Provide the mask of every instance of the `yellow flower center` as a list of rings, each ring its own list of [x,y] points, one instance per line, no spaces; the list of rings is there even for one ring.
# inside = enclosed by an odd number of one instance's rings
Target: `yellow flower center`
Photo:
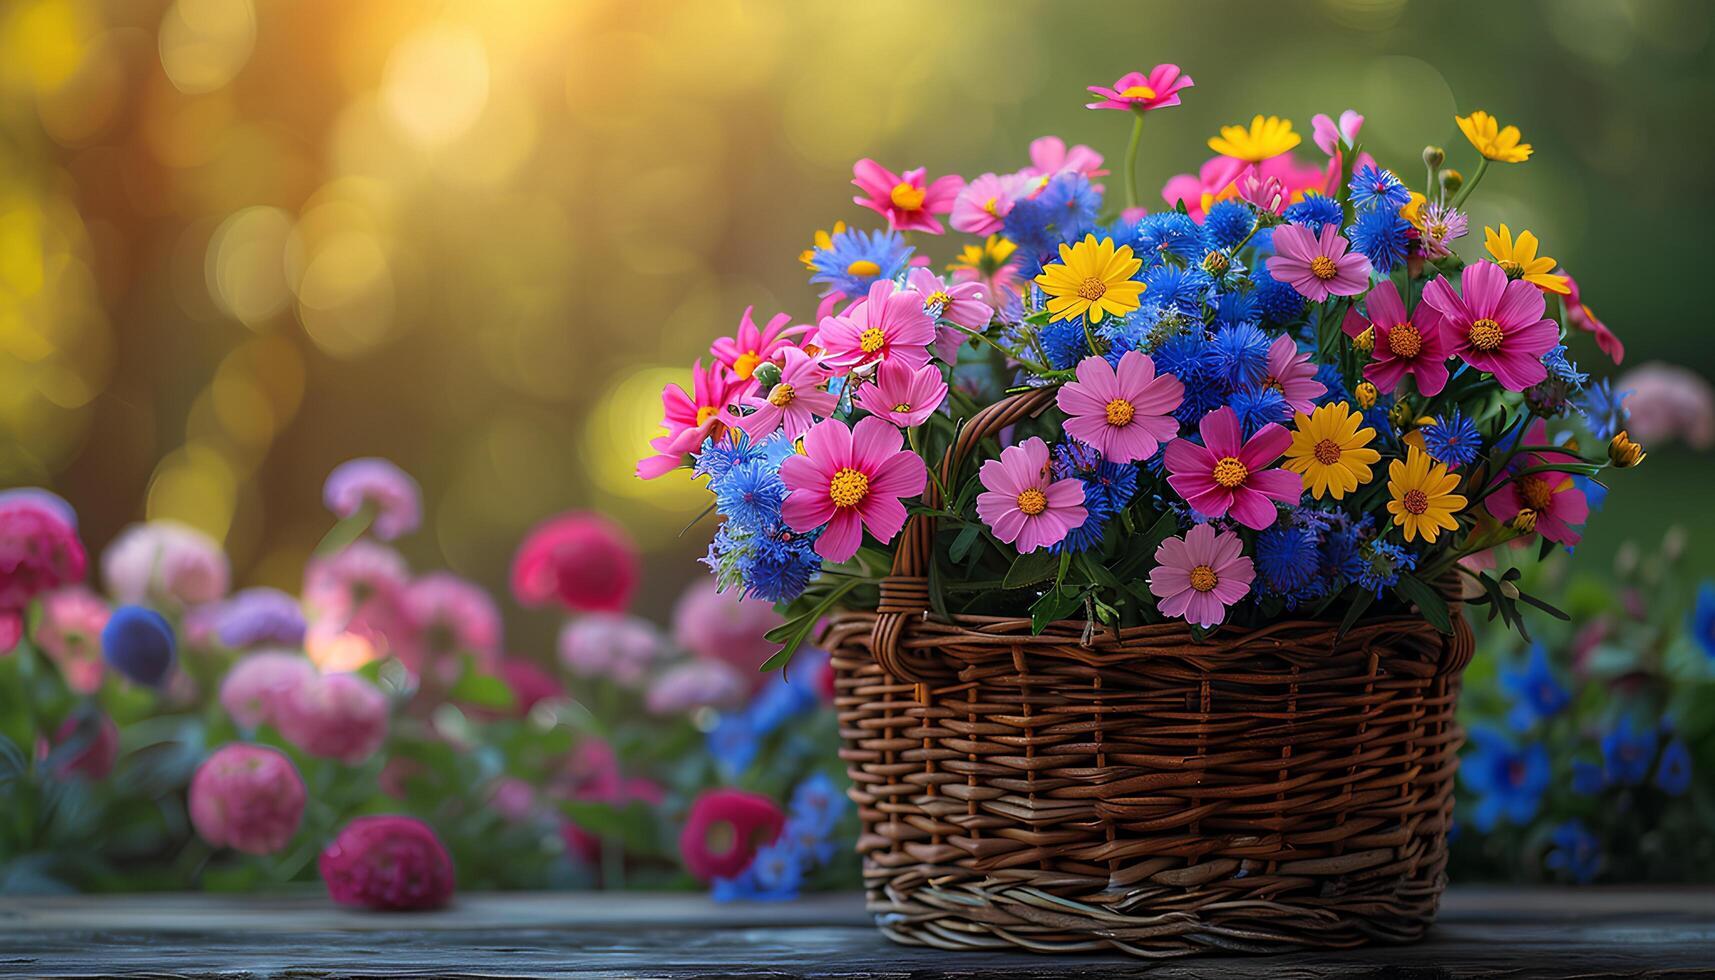
[[[1514,529],[1523,533],[1530,533],[1535,529],[1537,518],[1537,512],[1529,508],[1522,508],[1510,523]]]
[[[992,216],[998,216],[997,197],[991,197],[986,200],[981,209]]]
[[[1244,482],[1248,475],[1248,469],[1238,458],[1228,456],[1219,460],[1213,469],[1213,478],[1220,487],[1230,489],[1238,486]]]
[[[865,474],[852,468],[846,467],[837,471],[830,480],[829,495],[836,507],[855,507],[869,494],[869,479]]]
[[[1530,476],[1520,479],[1518,490],[1527,508],[1538,512],[1550,509],[1552,502],[1553,490],[1546,480],[1536,476]]]
[[[909,413],[912,409],[910,403],[898,403],[891,408],[893,412],[902,414]]]
[[[745,352],[735,359],[733,367],[735,373],[740,380],[750,380],[756,368],[761,363],[762,359],[756,352]]]
[[[1516,261],[1509,259],[1498,260],[1498,264],[1506,274],[1509,279],[1518,279],[1523,275],[1524,269],[1522,265]]]
[[[1105,405],[1105,415],[1108,425],[1123,427],[1131,423],[1135,416],[1135,408],[1130,402],[1124,399],[1115,398]]]
[[[1389,333],[1388,344],[1390,350],[1396,357],[1415,358],[1422,350],[1422,337],[1418,328],[1408,320],[1396,326]]]
[[[1363,381],[1358,384],[1355,390],[1355,395],[1361,410],[1367,410],[1374,407],[1379,393],[1374,384],[1368,381]]]
[[[783,408],[791,404],[795,397],[795,388],[790,384],[782,382],[775,385],[768,396],[767,401],[772,405]]]
[[[1449,232],[1449,226],[1444,222],[1437,222],[1429,223],[1427,230],[1429,237],[1438,240],[1446,238]]]
[[[696,418],[696,425],[700,427],[718,414],[719,408],[715,406],[702,406],[698,411]]]
[[[1339,462],[1342,456],[1341,447],[1330,439],[1322,439],[1313,447],[1313,455],[1317,462],[1324,465],[1333,465]]]
[[[1313,275],[1322,280],[1329,280],[1334,278],[1337,273],[1337,265],[1329,256],[1319,255],[1310,262],[1310,269]]]
[[[873,261],[860,259],[849,264],[846,270],[847,274],[860,277],[867,276],[876,276],[880,274],[881,270],[880,266]]]
[[[1077,295],[1084,300],[1093,301],[1101,298],[1107,290],[1107,284],[1100,278],[1092,276],[1084,279],[1080,284],[1077,291]]]
[[[1123,90],[1119,93],[1122,98],[1131,99],[1154,99],[1157,93],[1151,88],[1145,85],[1133,85]]]
[[[1471,346],[1480,351],[1493,351],[1501,346],[1503,337],[1502,328],[1494,319],[1482,318],[1471,324],[1468,335]]]
[[[1413,488],[1404,494],[1402,500],[1402,506],[1409,514],[1420,515],[1426,512],[1429,507],[1429,499],[1422,489]]]
[[[1285,394],[1284,385],[1277,377],[1270,375],[1264,381],[1262,387],[1268,390],[1272,390],[1283,395]]]
[[[1352,340],[1354,349],[1361,353],[1368,353],[1373,350],[1375,339],[1375,334],[1373,326],[1366,328]]]
[[[1189,575],[1189,581],[1192,588],[1199,592],[1208,592],[1215,588],[1219,581],[1219,576],[1211,566],[1204,564],[1193,567]]]
[[[1021,512],[1028,516],[1039,515],[1047,509],[1048,501],[1044,492],[1035,488],[1025,490],[1018,495],[1017,500],[1018,506]]]
[[[885,333],[879,327],[872,327],[863,331],[860,337],[860,347],[863,353],[870,354],[879,351],[886,343]]]
[[[905,211],[914,211],[920,209],[926,196],[926,190],[906,182],[901,182],[892,189],[890,195],[891,201],[895,207]]]
[[[1203,269],[1212,276],[1219,277],[1225,274],[1230,268],[1230,260],[1226,255],[1218,251],[1209,251],[1202,262]]]
[[[936,291],[925,298],[924,305],[925,311],[937,317],[941,315],[952,302],[951,296],[943,291]]]

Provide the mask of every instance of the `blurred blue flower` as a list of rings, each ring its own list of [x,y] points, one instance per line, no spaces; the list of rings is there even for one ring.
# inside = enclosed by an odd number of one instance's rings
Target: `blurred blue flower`
[[[1708,658],[1715,659],[1715,581],[1704,580],[1699,586],[1694,609],[1690,617],[1689,630]]]
[[[1576,883],[1585,884],[1595,879],[1600,869],[1602,858],[1600,842],[1579,820],[1573,819],[1563,823],[1554,830],[1552,838],[1552,848],[1544,858],[1545,866],[1562,874]]]
[[[1602,739],[1604,773],[1608,781],[1622,785],[1634,785],[1644,783],[1654,760],[1657,736],[1653,729],[1638,731],[1631,718],[1627,716],[1622,718]]]
[[[794,789],[788,808],[789,818],[799,829],[817,838],[825,838],[833,833],[847,808],[848,800],[831,777],[824,772],[818,771],[800,781]]]
[[[123,676],[137,684],[160,688],[167,681],[175,660],[176,642],[173,628],[161,614],[152,609],[134,605],[124,605],[114,610],[101,634],[101,646],[105,661]]]
[[[1586,760],[1573,760],[1571,786],[1574,793],[1581,795],[1594,795],[1607,788],[1607,780],[1602,765]]]
[[[1687,745],[1683,739],[1675,737],[1662,748],[1653,781],[1658,788],[1670,795],[1677,796],[1684,794],[1690,787],[1692,776],[1692,759]]]
[[[1470,740],[1475,748],[1464,760],[1459,772],[1460,779],[1477,795],[1470,819],[1479,832],[1487,833],[1503,821],[1520,825],[1529,823],[1537,814],[1542,796],[1550,781],[1550,764],[1546,748],[1539,742],[1517,745],[1497,730],[1485,727],[1473,727]]]
[[[1564,710],[1570,702],[1570,694],[1555,676],[1548,662],[1546,647],[1539,641],[1531,645],[1528,657],[1521,669],[1501,668],[1499,679],[1500,685],[1513,701],[1513,708],[1508,717],[1513,729],[1524,731]]]
[[[722,714],[706,738],[707,749],[721,770],[729,779],[734,779],[747,770],[758,754],[760,741],[748,715],[740,712]]]

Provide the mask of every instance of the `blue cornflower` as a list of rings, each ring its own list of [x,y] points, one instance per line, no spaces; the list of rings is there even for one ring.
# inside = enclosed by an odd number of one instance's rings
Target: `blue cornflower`
[[[1085,484],[1087,505],[1092,500],[1111,515],[1127,506],[1135,493],[1137,484],[1137,470],[1135,465],[1108,460],[1095,448],[1074,439],[1067,439],[1054,447],[1051,465],[1055,479],[1077,478]]]
[[[1048,323],[1041,328],[1038,338],[1050,367],[1061,369],[1072,368],[1091,354],[1084,319],[1078,318]],[[1103,345],[1103,359],[1116,366],[1125,353],[1134,348],[1129,334],[1123,323],[1106,323],[1095,331]]]
[[[1631,718],[1627,715],[1601,739],[1604,773],[1609,782],[1622,785],[1642,784],[1647,777],[1654,759],[1657,740],[1656,732],[1652,729],[1637,731]]]
[[[1214,203],[1206,213],[1202,228],[1206,244],[1210,249],[1227,250],[1234,248],[1250,234],[1255,221],[1251,208],[1239,200],[1229,198]]]
[[[748,551],[738,560],[737,568],[743,584],[743,595],[773,603],[788,602],[799,597],[821,569],[821,558],[814,550],[814,543],[820,532],[804,533],[796,532],[780,523],[750,539]]]
[[[803,879],[805,868],[805,857],[794,838],[783,834],[773,842],[760,847],[745,873],[755,882],[756,891],[748,897],[757,900],[781,901],[796,898]]]
[[[1276,595],[1290,595],[1310,585],[1316,578],[1320,563],[1318,535],[1312,528],[1278,522],[1257,535],[1254,546],[1255,564],[1265,590]]]
[[[1607,787],[1607,780],[1602,765],[1585,760],[1573,760],[1571,771],[1571,788],[1574,793],[1587,796],[1599,793]]]
[[[1683,738],[1674,737],[1662,748],[1653,781],[1658,788],[1670,795],[1677,796],[1684,794],[1689,788],[1692,775],[1692,758]]]
[[[1480,832],[1488,833],[1503,821],[1520,825],[1528,824],[1538,813],[1542,795],[1550,781],[1550,764],[1546,748],[1538,741],[1518,746],[1496,730],[1479,726],[1470,730],[1472,749],[1464,759],[1459,770],[1459,777],[1477,796],[1471,820]]]
[[[1114,511],[1108,508],[1105,498],[1099,489],[1093,489],[1090,484],[1084,483],[1084,503],[1087,518],[1078,526],[1069,530],[1061,540],[1050,546],[1050,552],[1057,555],[1069,552],[1078,553],[1092,549],[1101,543],[1106,524],[1114,515]]]
[[[1325,386],[1326,392],[1315,400],[1318,404],[1331,404],[1343,401],[1352,403],[1353,397],[1345,385],[1344,377],[1339,365],[1331,363],[1318,364],[1315,380]]]
[[[1219,294],[1214,303],[1214,323],[1215,328],[1235,326],[1242,324],[1256,324],[1260,315],[1254,291],[1248,290],[1231,290]]]
[[[1349,184],[1350,199],[1354,207],[1360,209],[1380,209],[1396,212],[1410,201],[1410,193],[1397,176],[1385,169],[1379,169],[1373,165],[1367,165],[1353,175]]]
[[[1093,188],[1087,177],[1079,173],[1070,172],[1057,175],[1035,199],[1035,204],[1045,210],[1060,242],[1074,242],[1095,229],[1102,202],[1102,195]]]
[[[1256,326],[1245,324],[1239,326],[1223,328],[1217,331],[1211,344],[1214,375],[1224,383],[1229,390],[1257,385],[1265,376],[1271,339]]]
[[[1543,721],[1563,711],[1570,703],[1570,694],[1555,676],[1548,662],[1546,648],[1540,641],[1532,644],[1526,663],[1519,669],[1502,668],[1499,675],[1499,684],[1515,703],[1508,720],[1516,730],[1526,731],[1539,721]]]
[[[215,634],[223,646],[236,650],[260,646],[278,646],[295,647],[302,643],[306,629],[306,621],[298,599],[280,590],[266,587],[254,587],[237,592],[222,604],[215,620]]]
[[[1393,209],[1371,209],[1359,213],[1348,234],[1352,248],[1366,256],[1376,272],[1386,276],[1404,261],[1409,247],[1411,225]]]
[[[753,440],[741,430],[734,429],[723,439],[705,439],[697,455],[693,469],[693,476],[706,476],[712,482],[719,479],[732,468],[748,462],[766,461],[775,466],[795,452],[793,445],[778,433],[759,441]]]
[[[1588,374],[1579,370],[1576,364],[1567,357],[1568,347],[1564,344],[1558,344],[1542,356],[1541,360],[1548,372],[1549,377],[1575,390],[1580,389],[1588,382]]]
[[[1331,526],[1323,536],[1319,562],[1318,575],[1330,583],[1354,581],[1362,574],[1367,566],[1363,552],[1363,538],[1366,525],[1361,524],[1338,524]]]
[[[1377,539],[1371,541],[1359,551],[1363,562],[1358,577],[1359,586],[1373,591],[1376,597],[1380,598],[1386,590],[1397,585],[1400,573],[1416,568],[1417,557],[1400,544]]]
[[[1551,870],[1558,871],[1576,883],[1586,884],[1594,880],[1600,870],[1602,861],[1600,842],[1585,826],[1580,820],[1573,819],[1560,824],[1554,831],[1551,839],[1553,847],[1544,858],[1544,865]]]
[[[1475,459],[1481,450],[1481,437],[1473,421],[1456,407],[1452,413],[1437,416],[1433,424],[1423,426],[1420,430],[1423,437],[1425,451],[1432,459],[1456,467],[1467,465]]]
[[[1168,255],[1190,262],[1200,261],[1204,254],[1202,229],[1187,215],[1174,210],[1150,214],[1140,220],[1136,236],[1145,267],[1150,268]]]
[[[1265,426],[1271,423],[1285,423],[1292,419],[1293,413],[1282,392],[1272,386],[1241,389],[1229,396],[1228,403],[1238,416],[1245,438],[1249,439]]]
[[[152,609],[135,605],[123,605],[114,610],[101,632],[100,641],[104,660],[121,675],[136,684],[160,688],[168,679],[176,658],[176,638],[172,627],[161,614]]]
[[[763,737],[777,730],[789,720],[814,708],[818,703],[818,696],[803,671],[795,671],[792,678],[781,672],[775,672],[754,697],[747,709],[751,728],[756,736]]]
[[[1314,233],[1319,235],[1323,226],[1329,224],[1339,226],[1343,218],[1343,212],[1338,202],[1330,197],[1318,194],[1306,195],[1302,201],[1288,206],[1283,212],[1283,216],[1289,223],[1305,226]]]
[[[1699,644],[1708,658],[1715,659],[1715,581],[1705,580],[1699,585],[1694,608],[1689,617],[1688,628],[1692,636]]]
[[[1169,307],[1191,316],[1200,315],[1205,300],[1213,284],[1210,276],[1199,268],[1170,265],[1163,265],[1151,270],[1144,275],[1145,295],[1150,296],[1153,303],[1163,307]]]
[[[1602,378],[1585,388],[1576,404],[1585,417],[1593,435],[1600,440],[1608,440],[1617,432],[1626,427],[1630,415],[1623,403],[1632,391],[1614,392],[1608,379]]]
[[[779,523],[781,507],[788,493],[775,465],[762,460],[743,463],[730,469],[721,477],[709,483],[715,495],[717,509],[730,521],[747,530],[758,531]]]
[[[847,807],[849,801],[826,773],[818,771],[800,781],[794,789],[788,808],[791,820],[802,830],[817,837],[825,838],[835,830]]]
[[[1251,273],[1256,309],[1265,320],[1277,323],[1284,323],[1294,320],[1304,312],[1306,299],[1288,283],[1275,279],[1267,270],[1265,265],[1258,265]]]
[[[823,295],[838,291],[851,296],[865,295],[872,284],[881,279],[891,279],[904,271],[913,251],[900,233],[892,230],[865,231],[849,229],[831,237],[829,248],[816,250],[810,259],[815,271],[809,281],[826,285]]]

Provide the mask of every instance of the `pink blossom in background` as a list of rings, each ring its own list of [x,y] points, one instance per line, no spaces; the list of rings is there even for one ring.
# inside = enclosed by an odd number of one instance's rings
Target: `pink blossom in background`
[[[731,592],[720,592],[712,578],[702,577],[690,584],[676,603],[672,619],[674,641],[681,647],[701,659],[723,662],[734,669],[751,690],[759,687],[765,678],[758,670],[779,649],[779,645],[766,639],[765,634],[785,621],[770,603],[755,599],[741,599]]]
[[[451,901],[455,887],[455,873],[451,858],[431,827],[414,818],[392,815],[358,817],[347,824],[319,855],[318,868],[332,900],[338,904],[387,911],[439,909]]]
[[[303,600],[313,632],[325,638],[347,632],[369,641],[378,656],[409,646],[414,639],[414,626],[404,598],[411,574],[403,558],[389,546],[366,539],[358,539],[332,555],[314,557],[306,564]],[[306,644],[315,638],[306,636]]]
[[[456,681],[462,668],[461,655],[470,654],[483,669],[493,670],[500,657],[502,625],[500,613],[488,592],[473,582],[448,572],[433,572],[418,578],[407,586],[404,593],[404,606],[413,626],[414,644],[400,651],[402,660],[417,676],[426,676],[433,672],[437,681],[445,685]]]
[[[199,836],[212,847],[228,847],[255,856],[275,853],[286,848],[299,828],[306,801],[305,784],[289,757],[268,746],[237,743],[220,747],[198,767],[189,786],[188,807],[191,821]]]
[[[220,544],[203,532],[171,520],[158,520],[129,526],[110,543],[102,555],[102,573],[109,597],[120,604],[170,600],[182,605],[194,605],[220,599],[228,592],[231,568]]]
[[[94,781],[104,779],[110,774],[119,753],[120,734],[117,726],[109,716],[98,711],[91,711],[86,714],[75,712],[66,718],[55,730],[51,744],[44,742],[38,746],[40,759],[53,759],[51,770],[58,779],[77,777]],[[66,755],[68,744],[79,739],[82,747]]]
[[[582,864],[592,866],[599,864],[601,854],[602,840],[599,836],[583,828],[568,818],[560,821],[560,833],[563,844],[569,856]]]
[[[820,527],[825,529],[815,542],[815,552],[833,563],[849,560],[859,549],[866,529],[882,544],[890,543],[903,526],[908,513],[901,499],[919,496],[927,485],[927,468],[919,455],[903,448],[903,434],[885,419],[868,415],[851,428],[837,418],[818,423],[804,439],[804,454],[789,456],[781,465],[781,478],[791,491],[782,508],[782,518],[795,531],[806,533]]]
[[[1709,382],[1694,372],[1681,366],[1659,362],[1648,362],[1626,373],[1613,384],[1614,392],[1630,392],[1624,403],[1630,414],[1626,427],[1631,437],[1648,447],[1681,440],[1693,449],[1702,450],[1715,446],[1715,394]]]
[[[515,598],[525,606],[541,606],[553,601],[575,612],[619,612],[628,608],[640,577],[640,560],[635,544],[623,529],[598,513],[571,511],[538,525],[526,536],[513,561],[510,584]]]
[[[822,365],[820,358],[794,346],[785,351],[779,381],[767,390],[745,398],[744,403],[755,411],[734,423],[754,441],[759,441],[782,429],[787,440],[796,441],[817,419],[832,415],[839,397],[823,388],[833,373]]]
[[[925,168],[917,168],[898,175],[867,158],[855,163],[853,184],[862,192],[853,202],[883,215],[893,230],[921,230],[931,234],[940,234],[945,230],[935,215],[948,214],[964,182],[960,176],[948,175],[927,183]]]
[[[1077,173],[1093,181],[1098,177],[1107,175],[1109,171],[1101,168],[1105,158],[1100,153],[1085,145],[1080,144],[1069,147],[1059,136],[1049,135],[1033,140],[1029,146],[1030,165],[1020,171],[1021,175],[1037,177],[1050,177],[1067,172]],[[1092,184],[1097,191],[1103,190],[1100,186]]]
[[[1181,405],[1185,385],[1172,374],[1157,374],[1152,357],[1139,351],[1127,351],[1116,368],[1101,357],[1087,357],[1076,366],[1076,381],[1065,383],[1056,394],[1057,406],[1068,415],[1065,432],[1099,450],[1106,457],[1120,463],[1150,459],[1162,443],[1175,439],[1179,422],[1169,414]]]
[[[513,714],[518,717],[526,716],[537,704],[547,701],[566,699],[567,695],[564,687],[552,673],[528,659],[514,656],[504,659],[499,666],[498,673],[513,695],[514,703]]]
[[[1178,66],[1173,64],[1158,64],[1146,74],[1133,71],[1122,76],[1111,86],[1089,86],[1087,90],[1098,97],[1098,101],[1087,104],[1088,109],[1130,110],[1142,112],[1181,104],[1178,93],[1194,85],[1192,77],[1183,74]]]
[[[488,805],[508,823],[518,824],[528,821],[535,812],[537,801],[536,792],[529,782],[516,777],[503,777],[493,782],[488,795]]]
[[[560,663],[577,676],[596,678],[605,677],[625,686],[638,686],[665,652],[664,641],[654,624],[639,617],[614,613],[591,613],[567,621],[560,630],[557,647]]]
[[[1270,346],[1263,386],[1278,389],[1289,407],[1295,412],[1309,413],[1315,407],[1314,400],[1327,392],[1326,386],[1315,379],[1318,368],[1311,362],[1312,352],[1302,352],[1291,336],[1281,334]]]
[[[316,680],[318,673],[314,665],[304,656],[293,650],[262,650],[247,655],[236,662],[227,673],[220,686],[219,699],[228,716],[241,728],[252,729],[264,724],[275,724],[280,703],[300,687]]]
[[[422,516],[421,490],[415,479],[391,462],[382,458],[369,457],[349,460],[335,467],[324,482],[323,501],[328,510],[341,519],[349,519],[367,506],[374,514],[369,531],[382,540],[391,540],[418,529]]]
[[[955,199],[950,214],[950,223],[955,230],[963,233],[984,236],[1002,231],[1006,217],[1024,191],[1026,181],[1017,175],[1000,175],[985,172],[963,188]]]
[[[785,814],[773,800],[758,794],[724,788],[705,791],[695,799],[679,839],[681,858],[687,870],[703,882],[736,876],[750,864],[758,848],[777,839],[785,824]]]
[[[817,343],[827,351],[824,363],[842,373],[863,369],[890,359],[897,359],[914,368],[927,364],[930,358],[928,347],[936,341],[935,323],[924,311],[924,297],[911,290],[900,290],[892,280],[879,280],[871,286],[866,298],[841,315],[823,319],[818,326]]]
[[[100,686],[104,670],[99,637],[112,611],[107,602],[83,586],[79,585],[58,589],[42,597],[42,616],[34,641],[55,663],[70,688],[79,694],[93,694]]]
[[[1558,343],[1559,325],[1544,316],[1546,305],[1542,292],[1529,282],[1509,279],[1504,271],[1494,262],[1481,261],[1466,266],[1460,274],[1461,290],[1456,293],[1443,275],[1424,286],[1422,302],[1429,318],[1437,317],[1452,352],[1473,368],[1490,373],[1507,389],[1520,392],[1544,380],[1548,374],[1540,358]]]
[[[649,444],[657,453],[639,460],[636,469],[637,477],[644,479],[654,479],[682,465],[687,454],[698,449],[707,438],[725,438],[729,424],[737,418],[727,410],[750,384],[749,380],[739,380],[719,361],[713,361],[705,368],[699,360],[692,368],[692,390],[688,393],[678,385],[668,384],[662,392],[664,434],[653,438]]]
[[[665,799],[665,790],[652,780],[642,777],[628,777],[622,772],[617,755],[609,743],[602,739],[586,738],[578,743],[550,784],[549,792],[558,798],[621,805],[637,801],[655,807]]]
[[[1569,291],[1564,300],[1568,325],[1578,330],[1593,334],[1598,347],[1604,353],[1617,365],[1623,362],[1625,351],[1623,343],[1594,313],[1588,305],[1582,303],[1580,288],[1575,279],[1564,269],[1557,269],[1555,273],[1565,278]]]
[[[645,699],[646,708],[654,715],[681,715],[703,708],[731,709],[742,705],[753,686],[750,679],[740,675],[735,668],[720,660],[695,659],[672,666],[651,681]]]
[[[1166,617],[1183,617],[1187,622],[1207,628],[1223,622],[1226,609],[1248,594],[1254,575],[1253,559],[1242,555],[1243,543],[1238,534],[1230,531],[1217,532],[1212,525],[1196,524],[1182,537],[1167,537],[1155,552],[1156,565],[1149,578],[1151,592],[1160,599],[1159,610]]]
[[[1268,272],[1276,280],[1290,284],[1302,295],[1314,302],[1323,302],[1329,295],[1356,296],[1366,291],[1370,285],[1371,263],[1362,253],[1348,251],[1349,243],[1340,235],[1338,225],[1331,223],[1323,227],[1319,235],[1300,225],[1283,225],[1274,229],[1272,239],[1276,254],[1265,259]]]
[[[0,493],[0,655],[12,652],[21,638],[24,625],[23,611],[34,597],[45,592],[81,581],[86,570],[86,555],[75,528],[69,505],[46,491],[29,488]]]
[[[729,373],[734,381],[749,382],[758,366],[764,363],[777,362],[785,351],[795,348],[794,338],[810,329],[808,325],[792,326],[790,314],[780,313],[771,318],[764,327],[758,329],[752,317],[754,307],[746,307],[735,336],[717,338],[710,347],[711,354]]]
[[[1317,146],[1330,157],[1336,156],[1340,152],[1342,143],[1348,146],[1355,146],[1358,134],[1364,122],[1365,117],[1350,108],[1342,112],[1337,123],[1326,114],[1316,114],[1312,118],[1313,139]]]
[[[1303,495],[1302,478],[1296,473],[1281,469],[1269,469],[1291,443],[1291,433],[1276,423],[1265,424],[1249,440],[1243,439],[1238,417],[1231,407],[1224,406],[1205,415],[1199,424],[1201,444],[1182,438],[1169,443],[1163,457],[1170,485],[1198,514],[1208,518],[1229,516],[1255,531],[1269,528],[1277,519],[1276,503],[1296,505]]]
[[[1088,516],[1084,503],[1084,483],[1074,478],[1053,480],[1048,463],[1049,453],[1046,443],[1038,437],[1033,437],[1020,444],[1005,448],[998,458],[982,463],[980,478],[984,491],[977,496],[977,514],[1002,542],[1012,544],[1021,555],[1058,543],[1073,529],[1082,525]]]
[[[1392,281],[1382,281],[1364,299],[1366,317],[1359,314],[1355,307],[1347,311],[1342,327],[1345,334],[1355,337],[1373,328],[1372,360],[1363,368],[1363,376],[1385,394],[1393,392],[1404,375],[1412,374],[1419,393],[1428,396],[1438,395],[1449,380],[1447,361],[1452,351],[1438,318],[1428,308],[1420,307],[1417,320],[1408,317],[1397,288]]]
[[[337,760],[349,765],[358,765],[368,760],[379,749],[388,732],[389,708],[386,696],[371,682],[355,674],[338,673],[319,676],[296,687],[279,699],[275,706],[274,721],[282,736],[300,750],[310,755]]]
[[[261,646],[295,646],[301,644],[307,626],[300,602],[296,597],[277,589],[257,587],[240,590],[210,610],[214,635],[224,647],[237,650]]]
[[[948,389],[939,367],[930,364],[914,369],[900,362],[887,362],[880,367],[874,381],[862,384],[855,399],[857,406],[869,412],[886,418],[902,428],[918,425],[940,408],[947,395]]]

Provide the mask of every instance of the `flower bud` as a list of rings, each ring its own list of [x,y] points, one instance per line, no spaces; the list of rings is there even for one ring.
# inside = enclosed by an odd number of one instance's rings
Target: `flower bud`
[[[1462,186],[1463,180],[1462,174],[1458,171],[1453,169],[1446,169],[1439,172],[1439,180],[1442,191],[1447,194],[1453,194]]]
[[[1515,600],[1519,598],[1520,592],[1516,584],[1508,580],[1502,580],[1499,584],[1499,588],[1501,592],[1506,598]]]
[[[781,380],[781,367],[771,362],[763,362],[756,367],[753,373],[753,378],[766,388],[771,388]]]
[[[1230,258],[1222,252],[1212,250],[1205,255],[1202,264],[1203,270],[1213,277],[1218,279],[1226,274],[1231,268]]]
[[[1427,166],[1431,168],[1439,168],[1445,161],[1445,152],[1443,148],[1431,145],[1425,147],[1422,153],[1422,158]]]
[[[1631,440],[1626,430],[1621,430],[1615,434],[1608,446],[1609,459],[1614,466],[1620,468],[1627,468],[1636,466],[1646,458],[1647,454],[1641,445]]]
[[[1374,407],[1378,396],[1378,392],[1374,384],[1368,381],[1361,381],[1353,390],[1360,409],[1366,411]]]
[[[1408,402],[1402,399],[1396,402],[1389,411],[1389,419],[1395,428],[1403,430],[1408,427],[1417,416]]]

